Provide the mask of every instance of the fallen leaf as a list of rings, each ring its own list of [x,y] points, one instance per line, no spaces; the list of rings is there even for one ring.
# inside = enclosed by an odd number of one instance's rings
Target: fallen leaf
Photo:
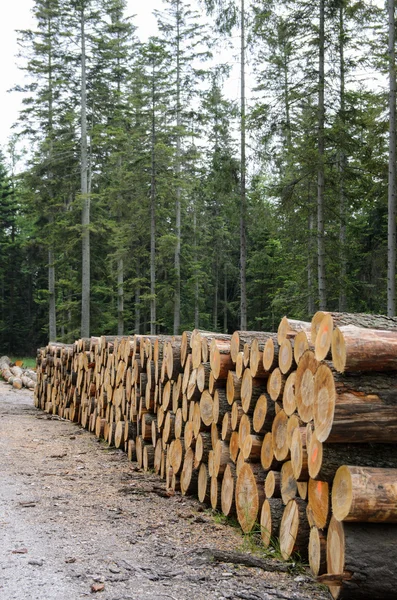
[[[71,564],[76,562],[76,558],[72,557],[70,557],[65,559],[65,563]]]
[[[12,554],[24,554],[28,553],[28,550],[25,548],[22,548],[18,549],[14,549],[12,552]]]
[[[103,591],[105,588],[105,584],[101,583],[102,584],[92,584],[91,587],[91,592],[94,593]]]

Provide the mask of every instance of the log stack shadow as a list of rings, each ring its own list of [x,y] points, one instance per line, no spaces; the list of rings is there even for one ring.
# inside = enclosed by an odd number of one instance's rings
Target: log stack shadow
[[[81,425],[112,445],[122,449],[145,471],[153,470],[165,480],[166,489],[196,495],[200,501],[229,516],[235,516],[245,534],[259,528],[264,547],[276,542],[285,560],[298,552],[303,559],[308,559],[313,574],[329,587],[333,598],[395,598],[397,546],[393,540],[397,534],[397,319],[381,316],[317,312],[310,323],[283,318],[276,333],[235,331],[232,335],[196,330],[177,336],[94,337],[76,341],[73,345],[51,344],[38,351],[35,406]],[[368,542],[374,549],[361,547]]]

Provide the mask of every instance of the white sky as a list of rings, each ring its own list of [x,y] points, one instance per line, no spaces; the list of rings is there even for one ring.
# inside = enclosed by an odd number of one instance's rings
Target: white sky
[[[23,83],[23,73],[16,66],[17,61],[16,56],[18,51],[16,30],[34,28],[35,23],[31,13],[34,4],[33,0],[12,0],[3,8],[0,20],[0,54],[1,60],[0,75],[0,147],[4,148],[11,133],[12,124],[17,120],[19,110],[21,106],[21,94],[17,92],[8,92],[14,85]],[[128,15],[137,15],[133,22],[138,26],[138,36],[143,39],[156,32],[156,21],[152,14],[153,9],[161,7],[161,0],[147,0],[138,3],[134,0],[128,0]]]

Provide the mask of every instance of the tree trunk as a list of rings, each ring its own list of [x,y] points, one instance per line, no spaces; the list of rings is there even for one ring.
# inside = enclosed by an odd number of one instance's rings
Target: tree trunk
[[[177,0],[177,9],[176,38],[177,42],[176,55],[176,110],[177,114],[176,157],[176,174],[177,178],[176,197],[176,241],[174,265],[175,269],[174,317],[173,331],[174,335],[178,335],[180,327],[181,291],[181,266],[180,262],[181,254],[181,186],[180,182],[181,174],[181,126],[182,122],[181,107],[181,83],[180,79],[181,75],[180,58],[180,2]]]
[[[152,97],[151,152],[151,176],[150,199],[150,286],[150,332],[153,336],[156,332],[156,267],[155,263],[156,245],[156,169],[155,152],[156,138],[155,115],[155,88],[154,65],[153,63],[152,84]]]
[[[339,241],[339,311],[343,312],[347,309],[346,288],[347,262],[346,251],[346,220],[347,216],[346,209],[345,184],[344,180],[345,176],[346,158],[344,150],[345,122],[345,69],[344,46],[345,42],[344,19],[345,4],[341,1],[339,9],[339,52],[340,74],[340,118],[339,161],[339,214],[340,218]]]
[[[118,318],[118,335],[123,337],[124,333],[124,266],[123,259],[119,258],[117,261],[117,296]]]
[[[340,521],[359,522],[378,522],[397,523],[397,469],[389,469],[373,467],[363,467],[342,465],[336,472],[332,488],[332,511],[335,518]]]
[[[397,526],[383,523],[346,523],[338,522],[333,516],[328,530],[327,543],[327,574],[318,580],[328,585],[333,598],[341,600],[394,600],[396,595],[397,579],[397,572],[395,566],[397,562]]]
[[[324,199],[325,177],[324,173],[325,149],[324,131],[325,117],[324,92],[324,76],[325,33],[324,29],[325,11],[325,0],[320,0],[319,29],[319,66],[318,99],[318,152],[317,205],[317,228],[318,250],[318,282],[319,304],[321,310],[325,310],[327,302],[326,295],[325,261],[324,214]]]
[[[241,36],[241,108],[240,124],[241,132],[241,176],[240,199],[240,326],[241,330],[247,330],[247,307],[246,284],[246,255],[247,251],[246,246],[246,215],[247,211],[246,200],[246,139],[245,92],[245,11],[244,0],[241,0],[241,12],[240,16]]]
[[[396,308],[396,287],[395,283],[396,257],[396,75],[395,52],[395,0],[388,0],[389,34],[388,54],[389,58],[389,164],[388,187],[388,258],[387,281],[387,314],[394,317]]]
[[[81,190],[83,206],[82,209],[82,297],[81,320],[81,337],[89,337],[90,333],[90,197],[88,187],[88,159],[87,136],[87,113],[86,52],[85,17],[84,8],[82,8],[80,13],[81,55],[81,126]]]
[[[56,341],[57,337],[56,328],[56,308],[55,285],[55,264],[53,246],[51,245],[48,251],[48,274],[49,296],[49,341]]]

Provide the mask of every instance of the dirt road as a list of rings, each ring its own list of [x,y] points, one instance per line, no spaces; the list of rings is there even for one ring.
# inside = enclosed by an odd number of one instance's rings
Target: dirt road
[[[123,452],[112,449],[78,426],[49,416],[34,408],[31,392],[14,390],[0,381],[0,600],[74,600],[96,595],[102,600],[202,600],[243,599],[247,600],[308,599],[324,600],[328,595],[315,585],[305,573],[278,573],[217,560],[204,548],[242,552],[243,539],[241,533],[231,526],[218,523],[196,500],[178,496],[162,497],[163,483],[157,476],[138,472]]]

